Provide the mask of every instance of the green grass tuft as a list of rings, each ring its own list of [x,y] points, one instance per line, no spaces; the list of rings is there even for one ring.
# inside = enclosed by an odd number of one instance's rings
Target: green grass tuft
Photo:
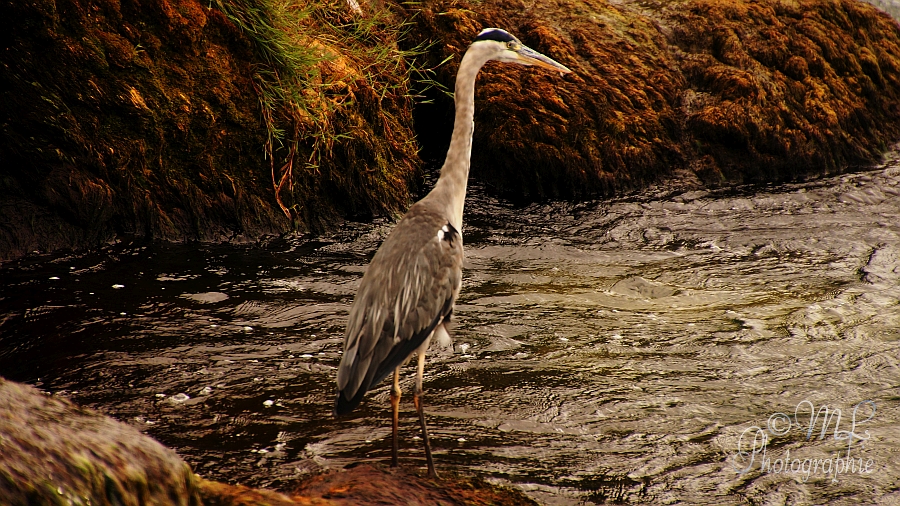
[[[294,188],[300,185],[299,197],[312,185],[301,174],[330,179],[342,188],[357,185],[336,164],[357,162],[375,166],[383,178],[375,184],[385,187],[397,184],[390,153],[370,154],[375,160],[353,160],[335,152],[336,145],[357,142],[373,147],[384,140],[396,146],[401,158],[410,151],[408,139],[393,138],[399,124],[411,128],[409,114],[414,100],[423,98],[423,92],[433,88],[446,89],[434,79],[435,71],[420,65],[429,46],[423,43],[405,51],[399,44],[407,34],[410,25],[387,7],[366,3],[362,14],[353,13],[344,0],[315,0],[308,2],[293,0],[214,0],[214,4],[253,41],[261,62],[254,77],[255,90],[259,98],[262,118],[268,134],[264,152],[271,165],[272,183],[278,205],[289,219],[297,220],[303,212],[304,203],[294,198]],[[368,123],[370,130],[360,128],[361,122]]]

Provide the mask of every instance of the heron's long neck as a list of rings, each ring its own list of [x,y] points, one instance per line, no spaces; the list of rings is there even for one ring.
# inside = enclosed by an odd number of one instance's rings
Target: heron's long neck
[[[462,232],[462,216],[470,164],[471,146],[474,127],[474,87],[477,74],[485,61],[470,49],[462,59],[455,83],[455,115],[454,126],[449,149],[438,180],[434,188],[427,197],[446,207],[450,222],[458,231]]]

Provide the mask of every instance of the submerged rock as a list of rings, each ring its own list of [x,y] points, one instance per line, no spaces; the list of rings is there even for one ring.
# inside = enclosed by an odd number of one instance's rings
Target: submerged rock
[[[514,198],[575,197],[637,189],[651,182],[674,178],[693,186],[778,181],[825,174],[877,161],[887,146],[900,139],[900,26],[886,14],[857,0],[743,1],[700,0],[678,1],[624,1],[548,0],[524,4],[518,0],[483,2],[465,0],[426,0],[414,20],[417,37],[439,39],[431,59],[433,64],[460,54],[482,26],[505,26],[527,44],[570,67],[574,73],[561,76],[539,70],[488,65],[478,85],[472,174]],[[436,157],[445,147],[452,103],[438,96],[434,109],[418,116],[420,136]],[[437,79],[451,87],[459,58],[440,70]]]

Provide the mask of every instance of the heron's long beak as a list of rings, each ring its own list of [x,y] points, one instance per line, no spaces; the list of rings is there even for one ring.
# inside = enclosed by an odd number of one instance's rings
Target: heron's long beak
[[[531,65],[536,65],[547,69],[565,73],[571,73],[571,70],[565,66],[546,56],[526,46],[522,45],[516,52],[522,64]]]

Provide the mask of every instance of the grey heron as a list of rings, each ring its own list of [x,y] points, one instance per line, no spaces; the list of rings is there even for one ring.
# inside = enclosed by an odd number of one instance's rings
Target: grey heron
[[[360,403],[365,393],[393,373],[391,396],[392,415],[392,466],[398,466],[398,414],[400,397],[399,370],[413,355],[417,355],[417,371],[413,398],[421,427],[429,476],[436,476],[423,409],[422,385],[426,351],[433,337],[443,343],[449,343],[450,338],[445,325],[450,317],[461,286],[461,271],[463,263],[462,222],[474,126],[474,89],[476,77],[482,66],[489,61],[535,65],[563,73],[571,72],[567,67],[529,48],[504,30],[489,28],[482,31],[468,48],[459,66],[455,86],[455,120],[449,149],[435,186],[426,196],[412,206],[376,252],[363,277],[350,311],[345,335],[343,356],[337,372],[338,391],[334,409],[336,417],[348,413]]]

